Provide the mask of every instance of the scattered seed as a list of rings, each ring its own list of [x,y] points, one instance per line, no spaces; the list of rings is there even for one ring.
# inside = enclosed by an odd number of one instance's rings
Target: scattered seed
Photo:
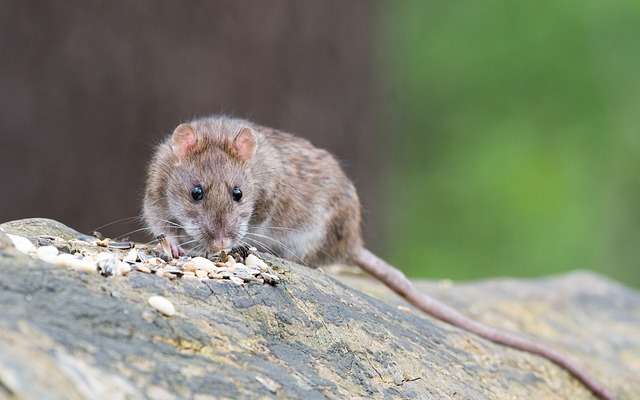
[[[260,276],[266,283],[274,285],[279,283],[280,279],[275,275],[270,274],[268,273],[264,273],[264,272],[260,274]]]
[[[281,385],[275,381],[267,377],[256,376],[255,379],[263,385],[266,389],[275,394],[281,387]]]
[[[202,269],[208,272],[213,272],[215,264],[211,261],[203,257],[196,257],[192,259],[192,261],[197,267],[197,268]]]
[[[17,250],[25,254],[30,254],[28,253],[36,252],[36,247],[26,238],[22,236],[10,234],[6,234],[12,241]]]
[[[259,267],[260,269],[264,270],[269,267],[268,266],[265,262],[253,254],[249,254],[244,260],[246,265],[249,266]]]
[[[109,252],[105,251],[105,252],[98,253],[95,257],[95,261],[98,263],[103,262],[109,260],[113,258],[113,255]]]
[[[195,272],[197,269],[197,264],[191,261],[182,265],[182,269],[185,271],[191,272]]]
[[[148,300],[149,305],[161,313],[167,316],[173,316],[175,313],[175,308],[171,301],[164,297],[160,296],[151,296]]]
[[[44,260],[47,258],[53,257],[57,256],[59,252],[57,248],[53,246],[42,246],[36,249],[36,256],[40,259]]]
[[[131,265],[129,263],[122,261],[121,260],[118,264],[116,271],[116,275],[121,276],[126,276],[132,269]]]
[[[85,248],[69,246],[70,242],[60,238],[38,237],[50,240],[36,247],[25,237],[17,235],[8,235],[21,251],[58,266],[88,272],[98,272],[105,276],[125,276],[133,270],[174,280],[181,279],[213,279],[217,280],[228,279],[241,286],[247,282],[276,284],[280,282],[278,275],[262,260],[254,254],[241,254],[240,252],[248,249],[233,249],[233,256],[227,251],[221,251],[219,255],[209,255],[212,258],[183,256],[178,259],[168,257],[145,245],[128,242],[114,242],[106,238],[89,243],[81,242]],[[120,250],[128,250],[124,256],[119,251],[95,249],[95,245]],[[48,244],[54,239],[55,245]],[[160,256],[151,256],[152,253]]]
[[[137,251],[138,259],[142,262],[146,262],[149,257],[148,256],[146,252],[142,250],[138,249]]]
[[[246,246],[238,246],[231,249],[230,252],[235,255],[236,254],[241,258],[246,258],[249,253],[248,252],[248,247]]]
[[[59,266],[81,271],[88,272],[97,272],[97,265],[93,262],[87,262],[77,258],[70,254],[66,253],[62,253],[55,257],[54,264]]]
[[[134,248],[135,249],[131,249],[123,259],[124,262],[127,262],[133,264],[138,260],[137,250]]]
[[[234,275],[229,276],[229,278],[230,280],[238,285],[244,285],[244,280]]]
[[[101,275],[108,276],[119,275],[120,262],[117,258],[116,253],[112,254],[106,253],[110,256],[104,260],[104,255],[97,263],[97,267]]]
[[[136,267],[136,270],[141,272],[144,273],[149,274],[151,273],[151,269],[145,265],[141,263],[137,263],[135,267]]]
[[[165,275],[166,274],[172,274],[178,276],[176,277],[180,277],[184,275],[184,272],[180,269],[168,268],[164,270]]]
[[[164,254],[165,254],[171,258],[172,258],[172,252],[171,247],[169,242],[166,238],[165,235],[159,235],[157,238],[163,250]]]
[[[109,249],[110,248],[125,250],[134,248],[135,244],[131,242],[112,242],[108,243],[108,245]]]
[[[161,265],[165,264],[165,260],[164,262],[162,259],[155,257],[148,259],[147,262],[150,265]]]

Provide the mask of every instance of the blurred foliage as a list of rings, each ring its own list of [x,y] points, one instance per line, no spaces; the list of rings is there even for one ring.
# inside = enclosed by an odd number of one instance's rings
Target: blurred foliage
[[[503,275],[533,276],[581,268],[598,271],[633,286],[640,286],[640,2],[635,0],[604,2],[581,0],[528,2],[504,1],[461,2],[412,0],[380,2],[379,56],[386,104],[393,104],[391,123],[386,128],[393,160],[385,183],[390,231],[386,257],[412,276],[464,279]]]

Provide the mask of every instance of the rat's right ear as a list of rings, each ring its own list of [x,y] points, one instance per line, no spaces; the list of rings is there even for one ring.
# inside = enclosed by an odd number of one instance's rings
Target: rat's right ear
[[[192,153],[197,146],[198,142],[197,134],[194,128],[188,124],[180,124],[174,131],[172,137],[172,149],[174,153],[180,160],[184,160],[188,155]]]

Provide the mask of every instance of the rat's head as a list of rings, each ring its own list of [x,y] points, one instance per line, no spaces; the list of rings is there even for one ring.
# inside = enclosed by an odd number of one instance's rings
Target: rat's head
[[[257,138],[253,130],[248,126],[238,127],[233,124],[213,126],[195,121],[189,124],[181,124],[175,129],[169,142],[171,149],[167,162],[171,162],[170,173],[164,192],[170,220],[180,226],[187,237],[179,237],[180,242],[199,250],[214,251],[240,244],[247,231],[257,195],[251,173],[251,162],[257,150]]]

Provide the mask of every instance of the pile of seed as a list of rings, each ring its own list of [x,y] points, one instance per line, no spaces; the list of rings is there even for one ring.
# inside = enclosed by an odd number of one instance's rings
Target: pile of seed
[[[114,242],[107,239],[99,239],[91,241],[75,240],[66,241],[63,239],[51,236],[39,236],[37,248],[28,238],[17,235],[7,234],[18,250],[41,260],[58,266],[86,272],[99,273],[105,276],[125,276],[133,271],[148,274],[153,274],[170,279],[212,280],[216,281],[229,280],[234,283],[240,285],[250,282],[273,284],[279,283],[280,278],[273,268],[251,252],[256,249],[243,249],[227,252],[223,251],[210,258],[185,256],[176,259],[147,246],[128,242]]]

